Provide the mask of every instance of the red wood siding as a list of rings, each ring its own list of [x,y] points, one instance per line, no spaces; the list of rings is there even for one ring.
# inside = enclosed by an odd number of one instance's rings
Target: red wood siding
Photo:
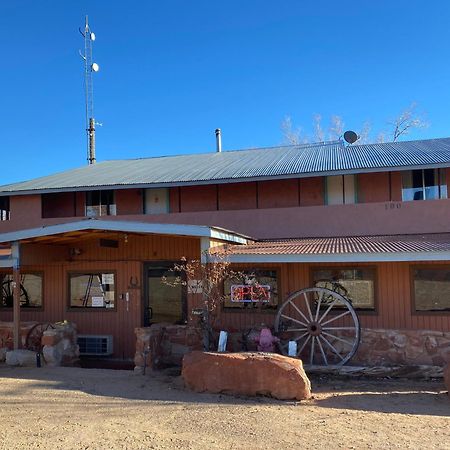
[[[287,179],[289,180],[266,181],[258,182],[258,208],[271,208],[284,207],[299,206],[299,181],[296,179]]]
[[[10,196],[10,211],[11,221],[26,223],[35,223],[41,220],[42,216],[41,211],[41,195],[25,195],[21,196]]]
[[[391,201],[402,201],[402,179],[401,172],[391,172]]]
[[[115,191],[115,201],[118,215],[137,214],[143,214],[143,194],[142,189],[122,189]]]
[[[180,188],[178,187],[172,187],[174,188],[169,188],[169,212],[171,213],[180,212]]]
[[[41,197],[42,203],[42,218],[73,217],[76,215],[75,202],[75,193],[67,192],[62,193],[43,194]]]
[[[323,177],[316,177],[314,178],[305,178],[300,180],[300,206],[313,206],[324,205],[324,181]]]
[[[180,188],[180,198],[181,212],[211,211],[217,210],[217,185],[201,185],[197,186],[188,186]]]
[[[86,196],[85,192],[76,192],[76,216],[80,217],[85,216],[85,212]]]
[[[255,209],[257,206],[257,197],[256,182],[249,183],[231,183],[218,185],[219,210],[230,210],[251,209]]]
[[[389,173],[367,173],[365,174],[358,174],[357,179],[358,199],[358,203],[386,202],[390,201],[389,180]]]

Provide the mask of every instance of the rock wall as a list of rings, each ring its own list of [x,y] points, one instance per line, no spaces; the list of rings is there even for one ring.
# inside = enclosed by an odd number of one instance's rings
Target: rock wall
[[[161,324],[155,324],[150,327],[136,328],[135,331],[137,339],[136,344],[136,351],[134,361],[137,369],[144,367],[144,362],[146,367],[157,369],[170,366],[181,366],[183,356],[193,350],[201,350],[201,331],[197,328],[181,325],[176,325],[160,323]]]
[[[443,367],[446,363],[450,362],[450,332],[443,332],[427,330],[363,329],[361,333],[361,343],[357,353],[349,363],[349,365],[376,366],[407,366],[426,365]],[[193,350],[201,350],[201,330],[183,325],[155,324],[148,328],[139,328],[135,330],[137,338],[135,360],[136,367],[143,367],[145,357],[147,367],[158,368],[173,365],[181,365],[183,355]],[[243,350],[243,342],[242,333],[229,333],[227,350],[233,352],[239,352]],[[248,351],[255,351],[254,333],[245,339]]]
[[[428,330],[405,330],[383,329],[363,329],[361,333],[361,342],[357,353],[350,362],[351,366],[357,364],[374,366],[395,365],[426,365],[443,366],[450,361],[450,332],[444,332]]]
[[[78,364],[79,360],[79,348],[77,342],[77,333],[76,324],[69,322],[54,323],[54,328],[44,331],[41,343],[43,347],[43,354],[45,362],[50,366],[73,366]]]

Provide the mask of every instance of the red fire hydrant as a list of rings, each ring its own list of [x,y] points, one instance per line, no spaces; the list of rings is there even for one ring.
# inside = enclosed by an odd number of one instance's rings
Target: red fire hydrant
[[[274,344],[280,341],[280,339],[272,335],[270,328],[262,328],[259,336],[255,336],[255,341],[258,345],[257,350],[263,352],[274,352]]]

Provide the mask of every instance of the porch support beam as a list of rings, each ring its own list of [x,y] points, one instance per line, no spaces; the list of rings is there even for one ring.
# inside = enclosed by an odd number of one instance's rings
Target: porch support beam
[[[12,257],[14,262],[13,267],[13,338],[14,350],[19,349],[20,345],[20,245],[19,241],[12,242]]]

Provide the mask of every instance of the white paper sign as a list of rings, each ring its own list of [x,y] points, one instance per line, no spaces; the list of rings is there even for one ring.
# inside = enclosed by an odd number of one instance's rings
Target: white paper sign
[[[114,284],[114,274],[102,274],[102,284],[106,284],[104,285],[110,284],[108,285]]]
[[[104,307],[104,298],[102,297],[92,297],[92,307]]]

